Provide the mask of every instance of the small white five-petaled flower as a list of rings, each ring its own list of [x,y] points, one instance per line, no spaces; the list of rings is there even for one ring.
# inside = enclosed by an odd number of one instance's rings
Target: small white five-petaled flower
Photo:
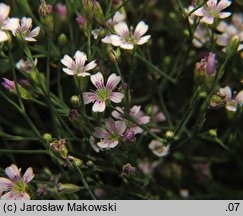
[[[229,17],[231,14],[231,12],[222,12],[222,10],[223,10],[231,5],[231,0],[220,0],[218,3],[218,0],[209,0],[206,4],[206,5],[196,10],[192,15],[193,17],[193,15],[201,17],[203,17],[200,21],[209,24],[213,24],[215,19],[219,18],[222,19]]]
[[[12,164],[11,166],[6,168],[5,171],[6,174],[10,179],[2,177],[0,179],[0,191],[5,192],[7,192],[5,194],[1,196],[1,200],[30,200],[30,196],[26,191],[27,185],[34,177],[35,176],[31,167],[28,168],[22,177],[21,177],[20,173],[21,169],[18,169],[17,165]]]
[[[111,41],[111,45],[120,47],[124,49],[131,50],[134,48],[134,45],[140,45],[145,44],[149,40],[151,36],[149,35],[144,36],[144,35],[148,30],[148,25],[146,24],[142,21],[140,21],[137,25],[134,31],[134,33],[132,27],[129,31],[128,25],[124,22],[121,22],[115,25],[114,28],[116,34],[112,34],[110,37]]]
[[[19,25],[19,19],[17,18],[10,18],[8,17],[10,12],[10,7],[7,5],[3,3],[0,3],[0,42],[3,42],[8,40],[8,33],[7,35],[6,31],[12,31],[16,30],[16,29]]]
[[[63,70],[66,74],[71,75],[75,75],[85,77],[85,76],[89,76],[92,75],[88,72],[86,71],[89,71],[95,68],[96,66],[97,65],[95,60],[85,65],[86,60],[87,62],[87,57],[85,53],[78,51],[77,50],[74,56],[74,61],[70,56],[66,55],[65,55],[63,59],[61,60],[62,64],[66,66],[68,68],[63,68]]]
[[[40,29],[39,25],[32,30],[32,18],[23,17],[21,20],[21,23],[15,31],[13,31],[13,35],[16,36],[19,34],[20,34],[23,39],[30,42],[36,42],[36,41],[35,37],[39,35]]]
[[[106,104],[111,101],[115,103],[119,103],[123,100],[124,94],[119,92],[113,92],[113,91],[119,83],[121,79],[121,77],[116,75],[115,73],[111,74],[108,79],[106,85],[104,85],[104,79],[103,75],[99,72],[94,75],[91,76],[91,82],[96,86],[97,90],[94,92],[84,92],[83,94],[83,98],[84,104],[88,104],[92,102],[94,102],[92,109],[93,112],[102,112],[106,109]]]

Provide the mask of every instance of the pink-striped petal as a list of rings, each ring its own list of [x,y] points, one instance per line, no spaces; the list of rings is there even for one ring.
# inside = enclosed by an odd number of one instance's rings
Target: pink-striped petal
[[[125,22],[121,22],[117,24],[114,26],[114,28],[115,32],[119,35],[123,37],[128,36],[129,34],[129,30],[127,24]]]
[[[143,116],[139,118],[135,121],[140,125],[146,124],[150,122],[150,117],[146,116]]]
[[[87,61],[87,57],[85,53],[83,52],[77,51],[74,56],[76,64],[82,66],[84,66],[86,61]]]
[[[94,69],[97,65],[96,60],[95,60],[91,62],[84,67],[84,71],[88,71]]]
[[[236,100],[239,105],[239,106],[243,106],[243,90],[241,90],[236,96],[235,100]]]
[[[14,31],[18,28],[19,24],[19,19],[17,18],[10,18],[6,20],[3,25],[2,28],[4,30]]]
[[[10,190],[13,184],[14,183],[10,180],[6,178],[1,177],[0,180],[0,190],[2,191],[6,191]]]
[[[115,73],[114,73],[110,75],[107,81],[106,87],[112,90],[116,87],[121,80],[121,77],[116,75]]]
[[[35,176],[33,172],[33,169],[30,167],[29,167],[24,174],[22,178],[23,182],[27,183],[31,181],[34,177]]]
[[[220,13],[219,14],[219,18],[223,19],[228,17],[231,16],[231,12],[222,12]]]
[[[11,166],[6,168],[5,171],[5,172],[9,178],[13,180],[13,181],[17,180],[21,178],[20,176],[20,172],[17,166],[13,164]]]
[[[95,102],[92,108],[92,111],[95,112],[104,112],[106,105],[104,101],[101,101],[99,100]]]
[[[124,97],[124,94],[123,93],[115,92],[111,92],[109,99],[115,103],[120,103]]]
[[[92,92],[84,92],[83,95],[83,100],[84,104],[88,104],[95,101],[96,100],[97,100],[96,94]]]
[[[31,31],[29,36],[31,37],[35,37],[39,35],[40,31],[40,27],[39,26],[35,28]]]
[[[66,74],[70,75],[74,75],[76,73],[72,70],[67,68],[63,68],[63,70]]]
[[[97,128],[99,127],[95,128],[94,136],[97,138],[99,138],[103,139],[108,138],[109,134],[105,129],[101,128]]]
[[[97,89],[103,88],[104,86],[104,79],[102,74],[100,73],[102,72],[99,72],[93,75],[91,75],[90,79],[91,77],[91,82],[95,85]]]
[[[116,121],[115,124],[116,129],[119,134],[121,135],[125,132],[126,128],[126,124],[125,121]]]

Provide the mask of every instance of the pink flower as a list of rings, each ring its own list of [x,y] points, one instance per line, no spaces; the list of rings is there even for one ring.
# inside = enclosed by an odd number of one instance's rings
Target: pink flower
[[[5,171],[6,174],[10,179],[2,177],[0,179],[0,190],[4,192],[5,192],[5,194],[1,196],[1,200],[30,200],[30,195],[26,192],[27,186],[27,185],[34,177],[35,176],[31,167],[27,169],[23,176],[21,177],[20,173],[21,169],[18,169],[17,165],[12,164],[11,166],[6,168]]]
[[[233,14],[232,19],[232,23],[230,24],[225,23],[227,22],[221,21],[217,27],[217,30],[223,33],[219,35],[218,36],[216,43],[219,45],[224,47],[223,51],[226,51],[226,48],[228,45],[233,36],[237,35],[239,37],[239,41],[240,43],[243,42],[243,14],[237,13],[239,14]],[[238,48],[238,52],[239,51],[243,49],[243,44],[240,44]]]
[[[15,92],[16,91],[16,87],[15,82],[6,78],[3,78],[4,81],[1,83],[4,88],[10,92]]]
[[[32,72],[34,70],[34,66],[36,66],[37,64],[37,59],[34,60],[34,65],[33,67],[32,63],[29,59],[25,60],[24,59],[20,59],[16,64],[16,66],[18,69],[28,73]]]
[[[146,159],[146,160],[139,162],[138,166],[142,173],[146,175],[151,175],[154,170],[158,165],[159,163],[158,161],[154,161],[150,162],[150,161]]]
[[[169,152],[170,145],[169,147],[169,145],[165,146],[161,141],[156,140],[152,140],[149,144],[149,148],[156,156],[161,157],[166,156]]]
[[[56,12],[61,18],[65,18],[66,17],[68,12],[67,9],[66,5],[64,4],[58,3],[55,8]]]
[[[8,40],[8,36],[6,32],[7,31],[15,31],[16,29],[19,25],[19,19],[17,18],[8,18],[10,11],[10,6],[7,5],[3,3],[0,3],[0,42],[3,42]]]
[[[210,37],[207,29],[205,26],[205,25],[199,23],[195,31],[194,32],[193,44],[195,47],[200,48],[206,43],[210,41]]]
[[[212,24],[214,23],[214,19],[218,18],[222,19],[230,16],[232,14],[229,12],[222,12],[222,10],[223,10],[231,5],[231,1],[229,0],[220,0],[218,3],[218,0],[209,0],[206,4],[206,5],[200,8],[193,13],[193,15],[201,17],[203,17],[200,21],[208,24]]]
[[[78,51],[77,50],[74,56],[74,61],[70,56],[66,55],[65,55],[63,59],[61,60],[62,64],[66,66],[68,68],[63,68],[63,70],[66,74],[70,75],[83,76],[81,77],[90,76],[90,73],[87,71],[94,69],[97,65],[95,60],[85,65],[86,60],[87,62],[87,57],[85,53]]]
[[[220,89],[219,92],[220,96],[221,96],[225,97],[226,107],[227,110],[229,111],[236,112],[239,105],[241,108],[243,105],[243,90],[242,90],[235,96],[234,96],[230,87],[228,86],[225,87]]]
[[[113,117],[118,120],[125,121],[127,126],[126,135],[130,135],[133,134],[135,135],[143,132],[143,129],[138,126],[139,125],[143,125],[149,123],[150,119],[150,117],[145,115],[140,109],[141,109],[141,106],[134,106],[130,109],[129,114],[129,116],[132,117],[137,124],[125,119],[123,115],[124,112],[122,108],[118,107],[115,108],[117,109],[113,111],[112,114]]]
[[[125,133],[126,127],[125,122],[121,121],[115,121],[111,118],[110,118],[105,121],[105,129],[103,128],[95,128],[94,136],[97,138],[102,139],[96,144],[101,148],[112,148],[116,147],[123,136],[124,131]]]
[[[88,104],[92,102],[94,103],[93,107],[92,108],[93,112],[103,112],[105,109],[107,104],[111,101],[115,103],[119,103],[123,100],[124,94],[119,92],[113,92],[113,91],[119,83],[121,79],[120,76],[118,76],[114,73],[110,75],[107,81],[106,85],[104,85],[104,80],[103,75],[99,72],[94,75],[91,76],[91,82],[96,86],[97,90],[94,92],[84,92],[83,95],[84,104]]]
[[[110,37],[111,39],[111,43],[113,46],[117,46],[123,48],[123,49],[132,50],[134,47],[134,45],[140,45],[145,44],[149,40],[151,36],[149,35],[143,36],[148,30],[148,25],[147,25],[142,21],[140,21],[137,25],[134,32],[132,31],[132,27],[130,30],[125,22],[121,22],[115,25],[114,28],[116,34],[112,34]]]
[[[21,25],[19,25],[17,29],[14,32],[13,30],[13,35],[16,36],[19,34],[25,40],[30,42],[34,42],[36,41],[35,37],[39,35],[40,29],[40,27],[39,26],[31,30],[32,28],[32,19],[30,18],[23,17],[21,20]]]

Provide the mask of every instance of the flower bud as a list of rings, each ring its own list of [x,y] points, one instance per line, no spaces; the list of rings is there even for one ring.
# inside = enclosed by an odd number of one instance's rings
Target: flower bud
[[[77,22],[79,26],[84,26],[86,23],[86,19],[81,15],[79,15],[76,19]]]
[[[76,95],[73,95],[70,100],[71,104],[72,104],[73,108],[79,108],[81,104],[80,99],[80,97]]]
[[[230,40],[230,41],[227,47],[226,48],[226,55],[229,57],[233,56],[237,51],[240,43],[240,40],[238,35],[234,35]]]
[[[59,35],[58,40],[58,44],[60,47],[64,47],[67,43],[68,40],[66,35],[63,33]]]
[[[217,137],[217,130],[216,129],[212,129],[208,131],[208,134],[213,137]]]
[[[57,153],[63,158],[66,158],[68,153],[68,151],[66,147],[66,140],[64,139],[60,139],[58,140],[53,141],[55,142],[50,143],[50,145],[51,149],[55,151]]]
[[[85,18],[89,23],[93,18],[94,12],[94,7],[93,9],[95,1],[93,0],[84,0],[82,1],[83,7],[83,11],[82,11]]]
[[[62,19],[66,19],[68,11],[66,5],[59,3],[58,3],[55,8],[56,14]]]
[[[47,133],[44,133],[46,134],[42,134],[44,135],[42,136],[44,140],[48,143],[50,143],[52,140],[53,139],[51,134]]]
[[[165,132],[165,137],[168,139],[173,139],[175,134],[174,133],[173,131],[169,130]]]
[[[67,160],[74,166],[78,167],[82,167],[83,165],[83,161],[80,159],[69,155],[68,157],[67,155]]]
[[[100,5],[99,2],[95,1],[97,2],[94,2],[94,9],[93,7],[94,13],[94,17],[97,22],[101,24],[104,24],[106,21],[103,11],[103,10]]]
[[[80,190],[80,186],[79,186],[72,184],[65,184],[59,183],[57,186],[58,193],[59,192],[68,193],[72,193],[76,192]]]
[[[40,19],[44,27],[47,34],[47,35],[51,36],[53,33],[54,26],[53,17],[53,9],[51,5],[50,4],[46,4],[46,1],[44,0],[42,0],[42,2],[39,8],[39,11]]]
[[[130,163],[126,163],[128,164],[123,165],[122,170],[124,174],[129,175],[135,172],[136,170],[135,166],[134,168]]]
[[[225,105],[225,101],[224,98],[223,98],[219,95],[213,95],[210,101],[210,107],[213,109],[218,109],[224,106]]]
[[[120,55],[121,57],[121,52],[119,48],[115,50],[111,49],[109,52],[109,57],[111,61],[115,64],[118,62]]]

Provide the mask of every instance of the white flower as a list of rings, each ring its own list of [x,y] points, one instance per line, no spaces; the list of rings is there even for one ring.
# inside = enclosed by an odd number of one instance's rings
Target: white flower
[[[232,37],[236,35],[239,37],[239,42],[243,42],[243,14],[237,13],[238,14],[233,14],[232,18],[232,22],[229,24],[223,21],[221,21],[217,27],[217,30],[221,32],[222,32],[222,34],[218,36],[216,43],[219,45],[224,47],[223,51],[225,52],[227,47]],[[238,52],[239,51],[243,49],[243,44],[240,44],[238,48]]]
[[[31,167],[27,169],[23,176],[21,177],[20,173],[21,169],[18,169],[17,165],[12,164],[11,166],[6,168],[5,171],[6,174],[9,178],[10,179],[2,177],[0,179],[0,191],[6,192],[5,194],[1,196],[1,200],[29,200],[30,198],[29,194],[26,191],[27,185],[34,177],[35,176]]]
[[[152,140],[149,144],[149,148],[156,156],[161,157],[166,156],[169,152],[170,145],[165,146],[163,143],[157,140]]]
[[[194,12],[193,11],[193,15],[197,16],[202,17],[201,22],[207,23],[208,24],[212,24],[214,23],[214,19],[218,18],[222,19],[230,16],[231,14],[231,12],[222,12],[222,10],[223,10],[231,5],[231,0],[220,0],[218,3],[218,0],[209,0],[204,6],[198,9]]]
[[[142,21],[140,21],[137,25],[134,32],[133,33],[132,27],[130,30],[125,22],[121,22],[115,25],[114,28],[116,34],[113,34],[110,36],[112,45],[120,47],[124,49],[130,50],[134,48],[134,45],[140,45],[145,44],[149,40],[151,36],[149,35],[143,36],[148,30],[148,25],[146,24]]]
[[[35,37],[39,35],[40,29],[40,27],[39,26],[31,30],[32,28],[32,19],[30,18],[24,17],[21,19],[21,23],[16,30],[13,31],[13,35],[15,36],[19,34],[23,37],[23,39],[30,42],[34,42],[36,41]]]
[[[28,73],[32,72],[34,69],[35,68],[33,67],[37,65],[37,60],[38,62],[37,57],[34,61],[34,66],[32,64],[30,60],[28,58],[27,60],[21,59],[16,63],[16,66],[18,69]]]
[[[113,29],[115,25],[125,20],[126,18],[126,16],[118,11],[117,11],[113,17],[113,18],[110,19],[106,21],[106,25],[110,28]],[[104,28],[100,28],[92,30],[92,34],[94,38],[94,39],[98,39],[98,37],[100,33],[103,29]],[[108,34],[101,40],[103,43],[107,43],[110,44],[111,42],[110,33],[106,33]]]
[[[66,74],[71,75],[75,75],[85,77],[85,76],[89,76],[92,75],[88,72],[86,71],[89,71],[95,68],[97,65],[95,60],[85,65],[86,60],[87,62],[87,57],[85,53],[78,51],[77,50],[74,56],[74,61],[70,56],[66,55],[65,55],[63,59],[61,60],[62,64],[66,66],[68,68],[63,68],[63,70]]]
[[[88,104],[92,102],[94,103],[92,110],[94,112],[102,112],[106,109],[106,104],[111,101],[115,103],[119,103],[123,100],[124,94],[119,92],[115,92],[113,91],[117,86],[119,83],[121,79],[121,77],[116,75],[115,73],[111,74],[108,79],[106,85],[104,85],[104,79],[103,75],[99,72],[91,76],[91,82],[96,86],[97,90],[94,92],[84,92],[83,94],[83,98],[84,104]]]
[[[17,18],[10,18],[8,17],[10,12],[10,7],[7,5],[3,3],[0,3],[0,42],[3,42],[8,40],[8,36],[6,32],[7,31],[15,31],[16,29],[19,25],[19,19]]]

